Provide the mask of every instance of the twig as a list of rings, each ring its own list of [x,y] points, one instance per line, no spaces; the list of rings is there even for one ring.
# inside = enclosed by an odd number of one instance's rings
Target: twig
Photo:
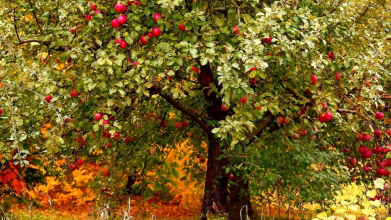
[[[14,21],[14,26],[17,38],[19,42],[20,43],[21,43],[20,36],[19,37],[17,26],[16,17],[15,12],[16,14],[16,6],[14,9],[14,17],[13,15]]]
[[[45,33],[43,32],[38,20],[36,14],[34,10],[34,8],[32,4],[31,0],[29,0],[30,7],[32,8],[33,15],[39,29],[42,35],[43,34]]]

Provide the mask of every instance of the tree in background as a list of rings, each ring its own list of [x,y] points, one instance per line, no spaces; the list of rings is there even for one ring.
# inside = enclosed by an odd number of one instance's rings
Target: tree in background
[[[389,175],[385,157],[389,135],[384,113],[378,107],[383,104],[380,97],[389,82],[389,3],[374,1],[234,1],[192,1],[184,0],[132,1],[69,1],[20,0],[1,2],[1,56],[0,69],[1,85],[0,148],[3,165],[10,161],[21,168],[29,165],[28,154],[41,159],[34,161],[48,170],[55,168],[54,160],[66,158],[71,171],[84,162],[80,158],[106,165],[105,179],[96,181],[94,185],[117,194],[122,192],[115,180],[123,180],[122,176],[129,176],[128,190],[146,197],[152,195],[152,191],[163,187],[178,175],[174,165],[164,162],[168,153],[177,148],[176,144],[188,140],[193,149],[187,156],[194,159],[186,166],[187,176],[206,182],[202,210],[202,220],[208,212],[226,214],[232,219],[239,219],[240,209],[246,205],[250,207],[250,195],[260,196],[267,200],[276,189],[282,197],[293,200],[296,207],[307,201],[323,202],[335,192],[330,186],[336,188],[351,175],[352,180],[363,181],[368,177]],[[50,123],[51,127],[43,137],[40,132],[41,125]],[[375,146],[383,146],[380,151],[369,149]],[[368,167],[366,174],[360,167]]]

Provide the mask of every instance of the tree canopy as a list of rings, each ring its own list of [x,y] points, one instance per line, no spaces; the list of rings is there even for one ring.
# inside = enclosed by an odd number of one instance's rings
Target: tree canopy
[[[351,178],[363,182],[369,177],[389,175],[386,162],[387,147],[389,139],[387,106],[380,97],[389,90],[390,40],[389,1],[346,1],[342,0],[304,1],[202,1],[176,0],[138,1],[75,1],[17,0],[0,2],[1,51],[0,62],[1,87],[0,92],[0,150],[3,164],[9,161],[21,167],[29,166],[28,155],[41,159],[33,161],[49,170],[53,168],[57,159],[66,158],[71,170],[77,168],[76,160],[82,158],[99,163],[105,162],[110,173],[105,181],[123,180],[123,175],[141,177],[132,187],[133,192],[152,196],[152,190],[163,187],[179,174],[174,166],[164,162],[167,154],[185,140],[194,149],[185,155],[194,158],[187,166],[187,176],[205,182],[205,195],[203,210],[224,211],[228,191],[219,189],[236,185],[250,193],[245,184],[250,184],[251,194],[267,199],[268,194],[278,190],[297,206],[306,201],[323,201],[334,193],[328,186],[336,187]],[[43,137],[40,128],[48,122],[51,126]],[[370,166],[369,159],[374,162],[369,173],[364,173],[361,167]],[[369,156],[370,148],[383,147]],[[108,183],[98,179],[96,185],[104,185]],[[209,204],[217,200],[217,210]],[[120,194],[121,189],[112,190]]]

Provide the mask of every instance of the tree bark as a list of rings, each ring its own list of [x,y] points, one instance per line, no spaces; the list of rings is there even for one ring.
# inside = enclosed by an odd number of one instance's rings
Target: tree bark
[[[133,172],[133,174],[128,176],[127,184],[126,185],[125,189],[126,193],[130,194],[134,193],[132,187],[136,182],[137,177],[137,173],[135,172]]]
[[[251,212],[251,208],[248,184],[238,177],[234,177],[232,181],[236,183],[228,185],[229,179],[228,181],[229,174],[226,174],[224,169],[228,164],[228,159],[224,157],[218,159],[222,154],[219,140],[210,136],[209,139],[207,169],[205,184],[205,189],[202,208],[202,213],[201,220],[207,220],[206,214],[210,213],[215,214],[219,214],[231,220],[235,220],[240,219],[240,209],[246,205]],[[244,210],[242,215],[244,218],[246,214]]]
[[[208,213],[214,213],[226,217],[230,220],[240,220],[240,210],[243,206],[247,205],[249,211],[251,208],[248,184],[243,181],[240,177],[236,177],[232,180],[236,184],[229,184],[228,176],[230,175],[225,172],[225,168],[229,165],[229,160],[223,154],[220,146],[221,140],[217,138],[210,132],[208,132],[208,153],[207,170],[205,184],[205,189],[202,208],[201,219],[206,220]],[[199,81],[202,87],[208,105],[207,110],[208,119],[219,121],[224,120],[229,113],[221,110],[222,100],[222,96],[217,94],[216,92],[210,92],[210,84],[214,84],[218,90],[221,90],[221,86],[216,82],[209,64],[205,65],[201,65],[201,70],[199,75]],[[210,128],[211,131],[214,128]]]

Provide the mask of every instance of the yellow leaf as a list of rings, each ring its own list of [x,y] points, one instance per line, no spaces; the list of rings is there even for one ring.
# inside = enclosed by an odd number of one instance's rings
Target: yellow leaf
[[[391,220],[391,217],[388,217],[384,220]]]
[[[377,194],[376,190],[371,190],[367,192],[366,195],[370,198],[374,198]]]
[[[374,183],[375,184],[375,188],[384,189],[384,186],[385,180],[381,178],[379,178],[375,180]]]
[[[379,207],[381,204],[382,203],[378,200],[374,200],[376,201],[372,201],[371,204],[376,207]]]
[[[368,220],[375,220],[377,219],[373,217],[369,217]]]
[[[371,201],[365,201],[367,202],[363,202],[362,204],[366,210],[367,209],[371,206]]]
[[[356,220],[356,217],[353,215],[345,215],[346,218],[350,220]]]
[[[376,214],[375,210],[371,208],[367,209],[362,209],[361,212],[365,215],[367,216]]]
[[[318,213],[317,218],[324,220],[327,219],[327,214],[324,212],[319,214]]]
[[[346,212],[346,209],[345,209],[339,208],[341,209],[338,209],[334,212],[337,214],[341,214]]]
[[[351,205],[348,207],[351,211],[352,210],[356,212],[357,210],[357,206],[355,205]]]

